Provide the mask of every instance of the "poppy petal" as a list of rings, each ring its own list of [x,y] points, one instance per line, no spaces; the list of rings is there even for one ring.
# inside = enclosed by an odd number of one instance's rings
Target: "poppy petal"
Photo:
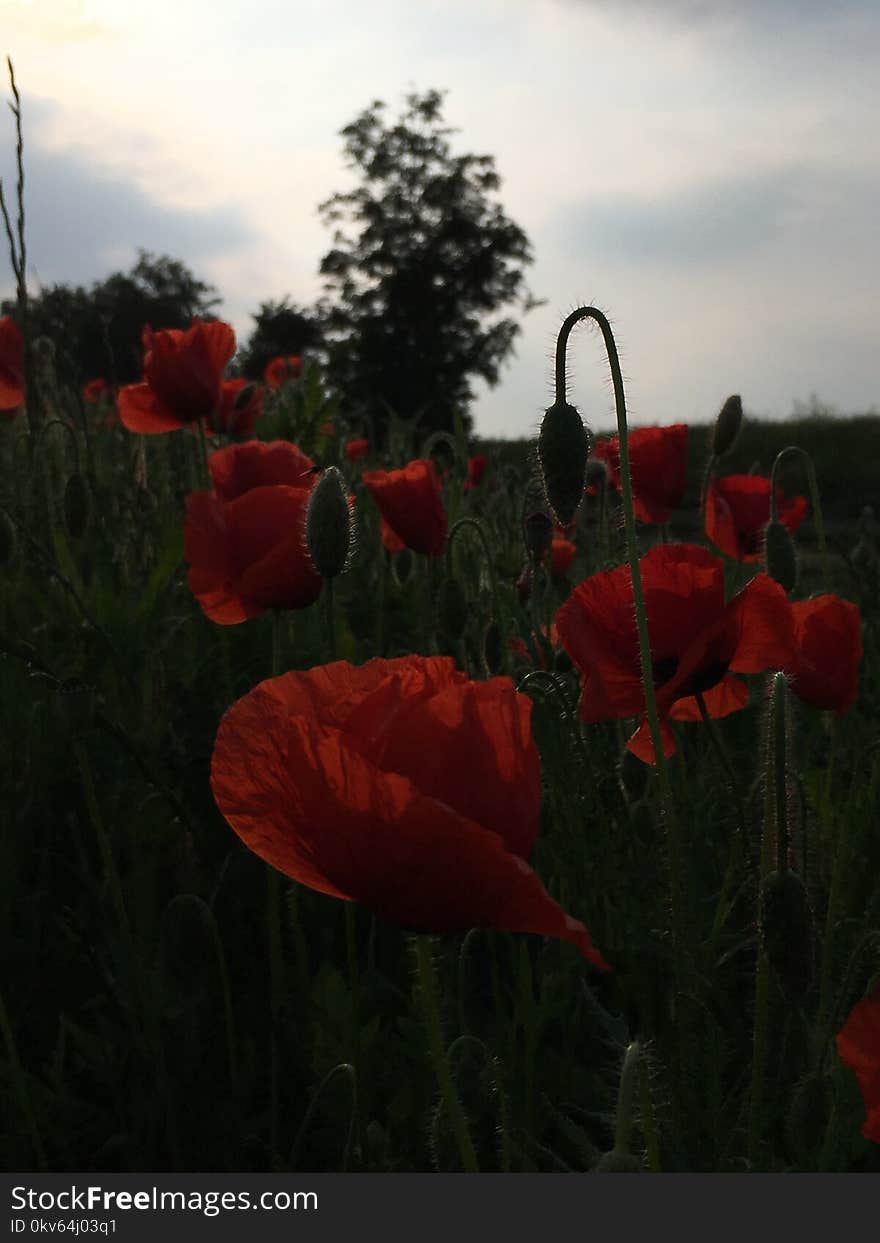
[[[186,424],[161,401],[152,388],[145,383],[122,387],[118,393],[117,408],[121,422],[130,431],[143,434],[157,434],[180,429]]]

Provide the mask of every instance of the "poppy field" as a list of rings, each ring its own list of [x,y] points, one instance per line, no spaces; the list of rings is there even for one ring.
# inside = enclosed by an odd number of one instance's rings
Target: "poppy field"
[[[0,1143],[4,1168],[55,1171],[877,1172],[880,1168],[880,539],[869,484],[877,416],[857,420],[857,461],[846,471],[830,421],[770,426],[745,418],[740,396],[722,397],[714,424],[630,428],[613,330],[601,309],[580,307],[560,325],[554,395],[531,444],[469,444],[462,421],[429,435],[397,411],[382,436],[350,417],[313,358],[279,354],[255,382],[238,373],[233,327],[197,316],[186,329],[144,325],[142,380],[117,387],[98,375],[76,390],[59,380],[53,341],[28,332],[24,239],[6,215],[18,311],[0,318],[0,648],[3,976],[0,992],[0,1073],[5,1103]],[[568,359],[587,330],[601,334],[612,382],[618,431],[594,436],[568,382]]]

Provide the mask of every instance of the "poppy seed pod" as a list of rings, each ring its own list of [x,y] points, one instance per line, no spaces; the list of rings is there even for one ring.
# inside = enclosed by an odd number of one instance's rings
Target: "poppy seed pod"
[[[334,578],[344,570],[349,555],[351,542],[351,518],[346,489],[341,474],[336,467],[328,467],[310,493],[306,517],[306,537],[308,550],[315,568],[322,578]]]
[[[546,497],[551,510],[561,525],[566,526],[573,520],[584,494],[586,469],[590,448],[590,435],[577,409],[563,400],[558,400],[545,412],[538,439],[538,453]]]
[[[733,395],[726,399],[716,419],[714,430],[712,446],[712,453],[714,457],[720,457],[730,449],[735,441],[741,426],[743,414],[741,396]]]
[[[768,959],[788,1000],[796,1004],[804,999],[813,981],[814,966],[813,916],[805,886],[797,873],[789,869],[783,872],[771,872],[762,881],[759,899],[759,928]]]
[[[452,640],[459,640],[465,632],[468,618],[468,603],[460,580],[449,576],[441,584],[438,603],[438,617],[444,633]]]
[[[798,564],[796,552],[790,533],[780,521],[774,520],[769,523],[764,533],[764,557],[767,573],[789,594],[797,584],[798,574]]]
[[[63,516],[66,529],[69,535],[74,539],[78,539],[82,537],[88,524],[90,512],[90,500],[87,485],[82,475],[77,470],[69,478],[66,485],[63,498]]]
[[[551,549],[554,529],[552,520],[544,512],[536,511],[525,518],[523,525],[525,547],[532,564],[540,564]]]

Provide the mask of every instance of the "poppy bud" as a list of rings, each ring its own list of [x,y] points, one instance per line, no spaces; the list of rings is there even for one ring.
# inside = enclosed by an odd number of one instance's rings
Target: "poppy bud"
[[[542,562],[551,548],[554,528],[551,520],[544,512],[536,511],[528,516],[524,521],[524,540],[527,552],[533,564],[538,564]]]
[[[799,1082],[794,1091],[786,1121],[786,1130],[792,1150],[802,1159],[813,1157],[821,1150],[830,1115],[831,1101],[830,1084],[826,1075],[810,1074]]]
[[[590,436],[577,409],[563,400],[557,400],[545,413],[538,439],[538,454],[547,501],[558,521],[564,526],[572,521],[583,498],[586,466],[590,448]]]
[[[79,539],[83,535],[88,524],[90,512],[90,500],[87,485],[82,475],[77,470],[69,478],[66,485],[63,498],[63,516],[65,526],[70,536],[74,539]]]
[[[410,549],[405,547],[396,554],[393,559],[393,573],[398,585],[401,586],[405,585],[412,573],[414,562],[413,552]]]
[[[726,453],[732,446],[738,434],[741,425],[743,414],[741,396],[732,394],[724,403],[715,422],[712,449],[713,457],[719,457]]]
[[[643,1172],[643,1165],[641,1159],[630,1153],[613,1149],[602,1154],[599,1160],[593,1168],[591,1172],[600,1173],[634,1173]]]
[[[468,618],[468,604],[463,587],[458,579],[450,577],[444,580],[440,588],[438,604],[438,615],[442,629],[449,639],[458,640],[464,635]]]
[[[777,976],[783,992],[790,1002],[799,1003],[806,995],[813,981],[814,967],[813,916],[806,890],[798,874],[789,869],[783,872],[771,872],[762,881],[759,899],[759,928],[768,959]]]
[[[764,535],[764,557],[767,573],[788,593],[792,591],[796,585],[798,577],[798,564],[796,552],[790,533],[782,523],[775,519],[767,525]]]
[[[502,672],[504,660],[503,636],[497,621],[492,620],[485,631],[483,645],[483,654],[486,667],[491,676],[495,676]]]
[[[585,471],[585,488],[589,489],[591,488],[596,489],[605,486],[608,480],[608,469],[604,461],[598,458],[590,458],[587,463]]]
[[[16,541],[15,530],[11,520],[5,511],[0,511],[0,565],[6,565],[11,562],[16,550]]]
[[[316,570],[324,578],[334,578],[343,571],[349,556],[351,543],[351,518],[346,489],[341,474],[337,468],[329,466],[311,491],[306,514],[306,539],[309,553]]]

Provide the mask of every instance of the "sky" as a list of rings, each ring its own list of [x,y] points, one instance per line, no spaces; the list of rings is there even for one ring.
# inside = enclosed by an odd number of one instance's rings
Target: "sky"
[[[491,154],[502,179],[499,202],[530,238],[535,258],[525,278],[540,306],[524,315],[515,353],[494,390],[480,386],[473,411],[479,435],[531,436],[550,400],[554,335],[568,310],[590,301],[608,313],[618,338],[632,423],[709,422],[732,391],[756,417],[784,418],[813,398],[843,414],[880,408],[880,73],[880,0],[345,0],[156,0],[139,7],[114,0],[0,0],[0,30],[23,97],[30,286],[93,281],[132,265],[139,247],[180,258],[219,289],[222,315],[246,338],[259,303],[286,295],[306,305],[322,292],[318,267],[331,242],[316,205],[351,184],[338,131],[378,98],[395,114],[408,91],[442,88],[455,151]],[[597,335],[583,325],[570,338],[570,396],[593,429],[609,431],[615,418],[607,369]],[[0,124],[0,176],[13,188],[14,121],[5,109]],[[12,293],[11,270],[0,265],[0,294]]]

